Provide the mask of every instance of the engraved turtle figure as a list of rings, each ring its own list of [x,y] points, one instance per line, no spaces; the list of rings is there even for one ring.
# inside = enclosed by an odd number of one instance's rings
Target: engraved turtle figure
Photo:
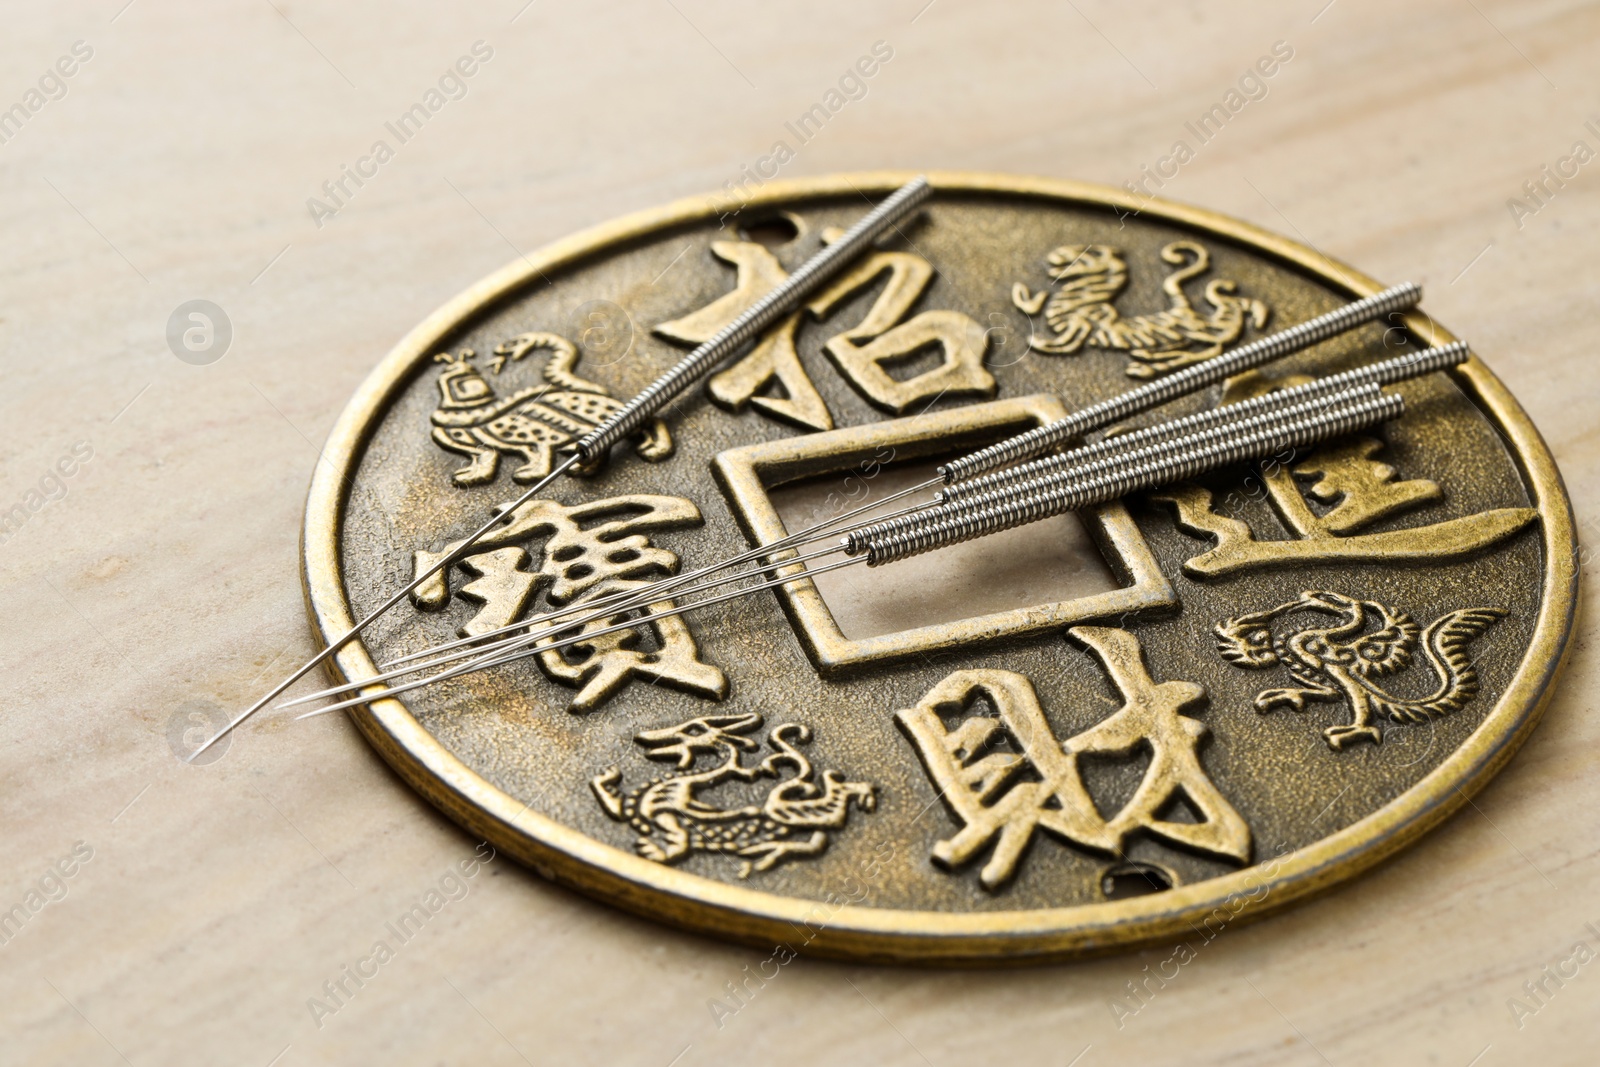
[[[602,386],[574,374],[579,350],[569,341],[554,333],[527,332],[497,346],[491,364],[497,375],[508,361],[519,361],[532,350],[548,350],[550,355],[541,369],[542,383],[501,398],[472,362],[476,354],[470,347],[455,355],[440,352],[433,359],[445,365],[438,380],[440,399],[431,416],[432,438],[441,448],[467,457],[471,462],[453,473],[454,484],[465,487],[485,484],[495,479],[502,453],[521,458],[522,464],[511,475],[516,482],[529,483],[550,474],[556,451],[574,443],[623,407]],[[639,457],[658,463],[672,455],[674,445],[666,424],[657,418],[632,438]],[[574,468],[575,473],[593,474],[604,461],[600,458]]]
[[[760,745],[745,735],[763,722],[759,713],[742,714],[698,717],[671,727],[638,733],[635,740],[646,748],[647,759],[676,762],[677,769],[623,793],[616,790],[622,774],[614,767],[591,780],[591,789],[608,816],[638,831],[635,849],[644,858],[671,864],[694,852],[730,853],[744,859],[738,877],[745,878],[754,870],[767,870],[785,859],[817,855],[828,846],[828,832],[845,826],[852,805],[870,813],[876,806],[876,789],[870,783],[848,782],[829,769],[816,782],[811,762],[793,746],[810,742],[810,729],[798,723],[779,724],[767,737],[773,753],[756,766],[744,766],[741,753],[760,749]],[[726,809],[701,799],[703,793],[727,781],[753,782],[763,778],[780,778],[761,803]],[[702,755],[715,757],[716,762],[700,771],[691,769]],[[792,777],[779,775],[785,765],[794,770]]]

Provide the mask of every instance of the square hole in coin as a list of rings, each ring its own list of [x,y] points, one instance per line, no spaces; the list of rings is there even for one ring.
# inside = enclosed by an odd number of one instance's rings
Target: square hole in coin
[[[854,640],[1063,601],[1072,601],[1121,587],[1079,517],[1068,513],[880,567],[850,567],[817,575],[814,584],[842,633]],[[937,464],[931,461],[883,467],[870,479],[860,473],[822,476],[776,488],[768,495],[786,530],[800,530],[935,477]],[[881,514],[931,498],[930,492],[888,505]]]
[[[837,678],[864,667],[1032,636],[1058,635],[1071,625],[1175,608],[1177,597],[1125,506],[1117,501],[877,568],[847,567],[834,579],[813,573],[774,590],[807,655],[822,675]],[[753,542],[767,544],[845,513],[871,495],[880,499],[928,477],[937,463],[1066,415],[1057,397],[1034,394],[742,446],[717,454],[711,467],[742,529]]]

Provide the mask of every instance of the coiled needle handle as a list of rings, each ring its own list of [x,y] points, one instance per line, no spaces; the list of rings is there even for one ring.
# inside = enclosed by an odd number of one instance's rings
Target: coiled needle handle
[[[1421,288],[1413,283],[1402,283],[1175,373],[1083,409],[1063,419],[1020,434],[941,466],[939,472],[946,484],[953,484],[1006,465],[1039,456],[1075,437],[1108,426],[1183,395],[1338,334],[1360,324],[1416,305],[1421,300]]]

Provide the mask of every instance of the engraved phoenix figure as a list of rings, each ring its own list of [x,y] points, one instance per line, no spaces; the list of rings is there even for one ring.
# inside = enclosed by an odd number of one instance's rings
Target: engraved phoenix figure
[[[1256,698],[1257,709],[1264,713],[1281,704],[1303,712],[1307,701],[1347,701],[1353,716],[1351,723],[1329,727],[1323,733],[1335,751],[1358,739],[1381,743],[1382,733],[1371,721],[1376,718],[1414,725],[1461,709],[1479,689],[1476,674],[1467,654],[1467,645],[1507,613],[1499,608],[1479,607],[1448,612],[1422,629],[1407,613],[1328,591],[1305,591],[1297,600],[1223,621],[1214,628],[1219,650],[1226,661],[1250,670],[1283,665],[1299,687],[1263,690]],[[1433,692],[1418,698],[1396,697],[1376,681],[1405,670],[1419,651],[1438,680]],[[1332,623],[1275,633],[1275,622],[1300,612],[1333,615]]]

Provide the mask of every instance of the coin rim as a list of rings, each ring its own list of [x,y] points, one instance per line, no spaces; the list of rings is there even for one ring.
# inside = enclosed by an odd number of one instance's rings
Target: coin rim
[[[1550,451],[1526,414],[1498,379],[1475,356],[1451,375],[1504,435],[1541,518],[1545,567],[1542,603],[1529,647],[1502,698],[1465,742],[1422,780],[1383,807],[1332,835],[1277,858],[1277,872],[1263,883],[1260,864],[1207,881],[1127,900],[1044,909],[955,913],[826,904],[723,883],[638,857],[546,818],[480,777],[421,727],[399,699],[379,699],[348,712],[360,731],[402,778],[454,820],[547,878],[650,918],[754,946],[793,945],[800,929],[810,934],[802,952],[877,962],[1005,963],[1036,962],[1128,949],[1185,936],[1218,907],[1233,903],[1231,923],[1257,919],[1346,881],[1392,855],[1456,811],[1501,768],[1537,725],[1567,659],[1578,606],[1577,548],[1570,502]],[[526,285],[620,244],[726,213],[859,194],[863,199],[891,191],[915,176],[915,172],[877,171],[768,183],[752,194],[692,197],[595,226],[512,262],[447,302],[409,332],[363,382],[335,424],[312,478],[305,513],[302,578],[313,631],[321,644],[353,625],[339,566],[338,544],[346,491],[368,440],[388,406],[442,340]],[[1205,209],[1140,198],[1098,184],[981,172],[927,172],[935,192],[996,193],[1139,214],[1225,238],[1305,272],[1355,299],[1382,288],[1376,281],[1302,244]],[[329,660],[329,672],[340,682],[371,677],[378,671],[361,641],[351,641]],[[1419,310],[1404,317],[1410,332],[1432,346],[1456,339]]]

